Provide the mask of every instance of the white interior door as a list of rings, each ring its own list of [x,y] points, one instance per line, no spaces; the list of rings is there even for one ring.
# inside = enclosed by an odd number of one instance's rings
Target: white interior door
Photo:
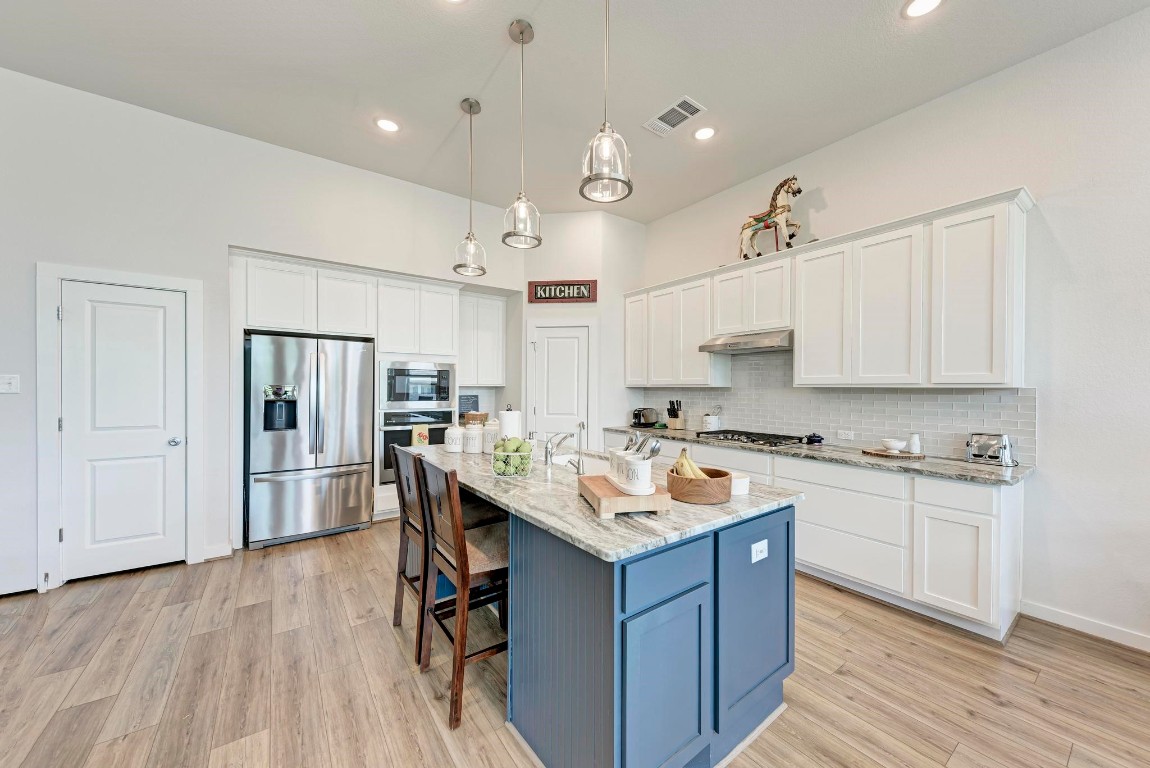
[[[182,292],[70,281],[62,282],[61,358],[63,577],[71,579],[185,559],[186,477],[186,445],[185,296]]]
[[[537,327],[533,340],[534,344],[533,386],[529,387],[529,413],[533,431],[538,433],[575,432],[578,422],[588,422],[589,359],[589,330],[587,326]]]

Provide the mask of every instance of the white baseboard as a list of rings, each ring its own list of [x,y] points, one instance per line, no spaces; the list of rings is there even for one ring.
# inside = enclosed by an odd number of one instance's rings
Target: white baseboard
[[[1048,606],[1024,600],[1021,605],[1021,614],[1075,630],[1142,651],[1150,652],[1150,635],[1119,627]]]

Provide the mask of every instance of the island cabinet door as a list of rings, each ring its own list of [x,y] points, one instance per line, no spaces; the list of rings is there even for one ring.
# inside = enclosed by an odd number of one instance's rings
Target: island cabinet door
[[[717,632],[716,736],[713,742],[712,757],[718,761],[763,722],[782,702],[782,682],[794,670],[794,507],[780,510],[717,532],[716,624]]]
[[[623,622],[623,740],[622,763],[625,768],[677,768],[687,765],[707,747],[713,730],[713,651],[712,587],[704,584]]]

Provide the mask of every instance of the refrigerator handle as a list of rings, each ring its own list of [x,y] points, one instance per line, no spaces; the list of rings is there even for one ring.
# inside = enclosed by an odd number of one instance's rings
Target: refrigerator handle
[[[326,408],[326,354],[320,351],[319,356],[318,374],[317,378],[318,384],[318,395],[316,408],[317,412],[317,427],[318,439],[317,454],[323,454],[325,450],[325,424],[324,420]]]
[[[316,399],[316,353],[309,353],[309,389],[310,399],[313,404],[312,407],[314,410]],[[309,413],[308,429],[309,437],[309,447],[308,451],[309,455],[316,455],[316,426]]]

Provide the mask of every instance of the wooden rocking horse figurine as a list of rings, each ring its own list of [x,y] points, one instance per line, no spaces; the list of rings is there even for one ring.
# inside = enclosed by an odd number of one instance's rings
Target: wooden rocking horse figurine
[[[756,244],[758,235],[765,229],[774,230],[776,251],[780,250],[780,233],[783,233],[783,242],[786,248],[793,248],[792,241],[797,235],[801,225],[797,222],[790,219],[791,207],[790,200],[803,192],[795,176],[790,176],[777,185],[771,197],[769,207],[766,211],[751,216],[744,224],[741,231],[739,245],[739,256],[745,260],[763,255],[758,250]]]

